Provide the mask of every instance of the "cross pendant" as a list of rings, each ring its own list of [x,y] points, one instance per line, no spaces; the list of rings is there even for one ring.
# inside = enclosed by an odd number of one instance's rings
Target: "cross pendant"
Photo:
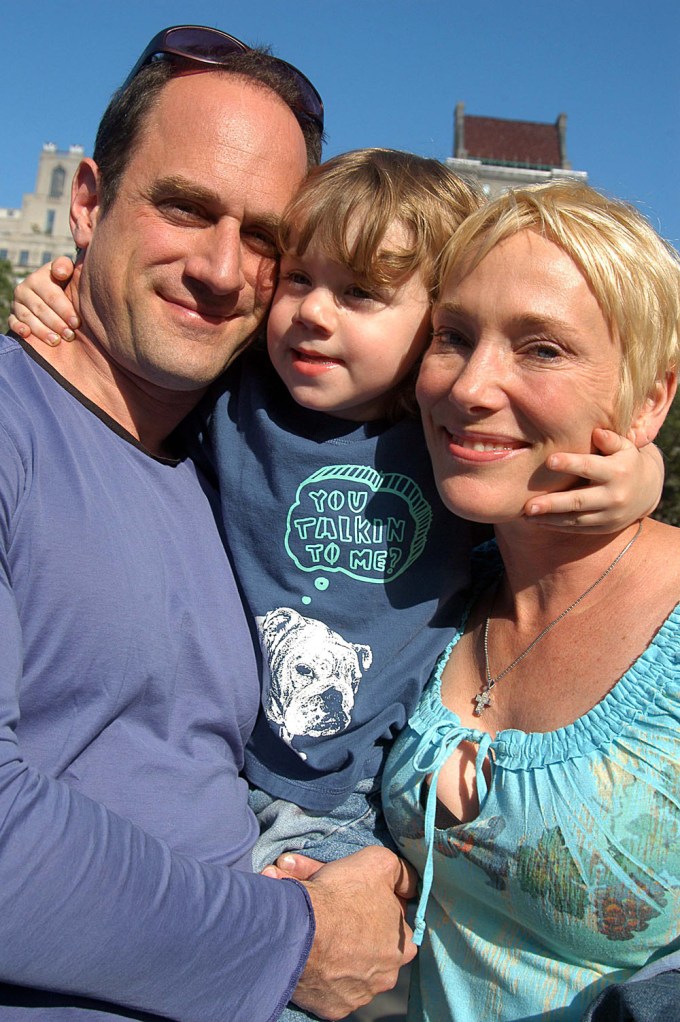
[[[473,712],[473,714],[480,717],[485,708],[491,705],[491,699],[488,690],[483,690],[482,692],[475,695],[476,706]]]

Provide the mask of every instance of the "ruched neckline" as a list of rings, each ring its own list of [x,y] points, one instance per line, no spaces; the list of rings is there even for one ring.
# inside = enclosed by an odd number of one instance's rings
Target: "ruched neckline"
[[[413,761],[414,772],[423,778],[430,776],[424,822],[426,853],[420,896],[414,924],[414,943],[421,945],[425,930],[425,914],[434,877],[434,836],[436,828],[437,784],[440,772],[448,758],[463,741],[476,744],[475,769],[480,817],[498,770],[517,771],[539,768],[565,762],[606,747],[627,728],[633,727],[640,714],[653,712],[655,704],[662,698],[673,674],[672,667],[680,662],[680,603],[676,606],[662,624],[650,644],[606,695],[588,711],[571,723],[549,732],[526,732],[516,729],[501,730],[494,739],[487,731],[463,724],[458,714],[444,705],[441,694],[442,675],[452,651],[462,636],[472,606],[480,590],[500,573],[501,564],[495,544],[487,544],[489,558],[457,633],[441,655],[409,726],[418,736]],[[491,777],[489,786],[484,775],[484,763],[488,758]]]
[[[648,711],[665,695],[665,685],[660,679],[670,679],[674,668],[680,661],[680,604],[676,605],[660,626],[647,647],[604,697],[587,712],[569,724],[548,732],[526,732],[516,729],[503,729],[490,741],[486,731],[463,724],[459,716],[442,703],[441,688],[442,674],[452,652],[463,634],[472,607],[480,591],[499,575],[502,567],[497,549],[493,543],[484,546],[483,575],[467,608],[459,630],[439,658],[416,713],[410,722],[411,727],[421,735],[436,726],[442,734],[456,733],[457,740],[483,744],[493,752],[493,762],[505,769],[525,769],[563,762],[606,746],[636,720],[641,713]]]
[[[526,732],[516,729],[501,730],[490,743],[495,763],[507,769],[524,769],[566,761],[579,755],[585,755],[608,744],[665,695],[665,685],[658,679],[671,676],[673,667],[680,663],[680,604],[677,604],[655,635],[664,641],[657,643],[653,641],[605,696],[586,713],[571,723],[549,732]],[[438,662],[431,681],[411,722],[411,727],[420,734],[438,725],[441,733],[454,729],[460,732],[460,739],[480,743],[489,738],[488,733],[480,729],[463,725],[458,715],[443,704],[441,694],[441,676],[450,654],[460,637],[460,632],[450,643]]]

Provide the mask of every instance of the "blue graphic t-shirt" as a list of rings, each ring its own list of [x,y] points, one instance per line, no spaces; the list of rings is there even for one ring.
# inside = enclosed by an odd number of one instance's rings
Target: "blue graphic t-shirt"
[[[433,661],[451,637],[450,621],[458,619],[469,578],[469,556],[480,529],[449,514],[438,498],[419,421],[358,424],[303,409],[293,402],[263,353],[252,350],[237,360],[215,405],[210,430],[230,551],[262,654],[262,711],[246,753],[246,773],[250,782],[276,797],[288,799],[307,809],[326,812],[343,802],[361,780],[378,775],[391,740],[405,725],[420,696]]]

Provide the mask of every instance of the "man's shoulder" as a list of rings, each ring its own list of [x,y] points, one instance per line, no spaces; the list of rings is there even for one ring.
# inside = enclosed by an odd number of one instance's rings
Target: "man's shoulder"
[[[31,353],[21,342],[11,336],[0,335],[0,431],[3,449],[12,454],[18,454],[22,460],[30,462],[36,448],[46,449],[62,443],[64,432],[79,432],[72,429],[78,405],[67,393],[52,373],[48,364],[41,359],[39,352]]]
[[[0,424],[16,424],[17,429],[21,428],[19,421],[21,417],[20,409],[24,405],[27,393],[34,389],[35,375],[30,365],[30,360],[19,342],[11,336],[0,335]]]
[[[0,532],[5,539],[4,526],[11,512],[18,504],[24,490],[32,462],[34,446],[31,434],[37,418],[30,413],[35,403],[27,397],[31,390],[30,373],[26,365],[29,360],[21,346],[14,338],[0,334],[0,506],[2,510]]]
[[[10,336],[0,335],[0,408],[0,421],[18,424],[17,420],[20,415],[20,409],[25,406],[27,401],[34,402],[40,391],[40,378],[43,374],[36,363],[28,355],[19,341]]]
[[[0,379],[4,381],[22,374],[32,375],[30,365],[32,361],[28,356],[24,346],[15,336],[0,334]]]
[[[23,350],[17,339],[11,336],[0,334],[0,367],[4,367],[5,360],[4,356],[19,355]]]

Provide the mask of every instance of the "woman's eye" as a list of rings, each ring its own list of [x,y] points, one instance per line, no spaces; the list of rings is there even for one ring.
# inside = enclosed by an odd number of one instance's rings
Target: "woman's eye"
[[[459,331],[452,328],[445,327],[441,327],[433,330],[433,342],[441,348],[453,347],[465,347],[469,346],[469,342],[465,336]]]
[[[536,342],[528,348],[529,353],[539,361],[549,361],[557,359],[562,356],[562,352],[558,345],[550,342]]]

